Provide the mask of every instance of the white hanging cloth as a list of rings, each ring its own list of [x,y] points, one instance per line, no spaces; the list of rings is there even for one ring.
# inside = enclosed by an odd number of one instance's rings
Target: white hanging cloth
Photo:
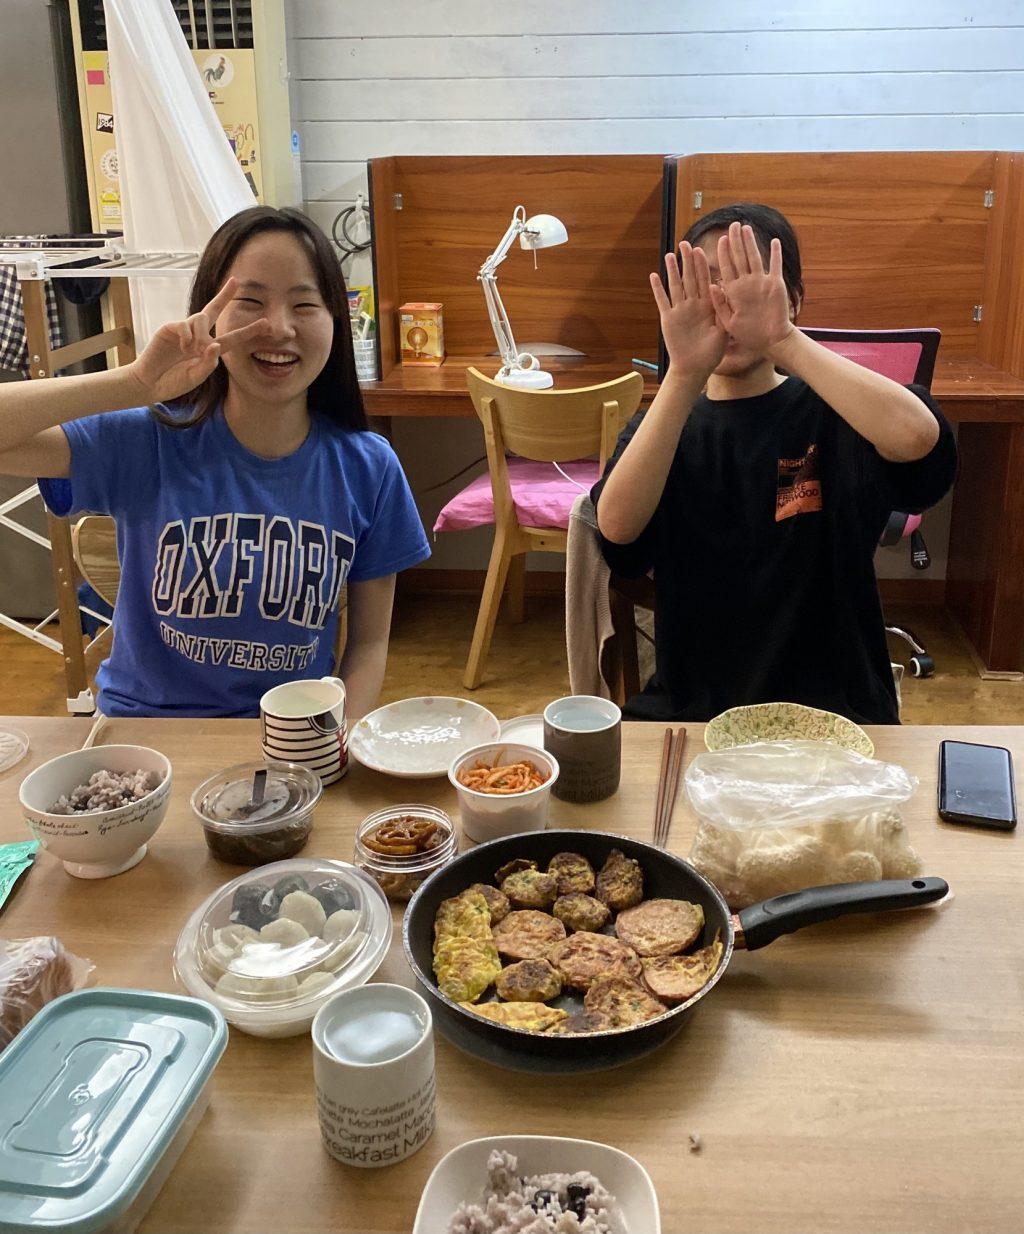
[[[125,243],[129,251],[201,251],[217,227],[227,218],[256,202],[219,122],[169,0],[104,0]],[[187,314],[188,276],[147,281],[132,279],[132,301],[137,344],[140,350],[157,327]]]

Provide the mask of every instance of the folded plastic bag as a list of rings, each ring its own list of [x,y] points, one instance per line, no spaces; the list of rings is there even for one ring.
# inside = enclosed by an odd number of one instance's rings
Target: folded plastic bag
[[[36,937],[16,940],[0,940],[0,1052],[4,1049],[38,1011],[55,998],[83,987],[94,967],[88,960],[81,959],[66,950],[60,940],[54,937]]]
[[[797,741],[759,743],[696,756],[686,775],[686,792],[699,820],[689,860],[721,890],[731,908],[741,908],[761,900],[813,885],[914,877],[921,872],[921,861],[910,844],[899,808],[915,791],[918,781],[899,766],[867,758],[832,744]]]

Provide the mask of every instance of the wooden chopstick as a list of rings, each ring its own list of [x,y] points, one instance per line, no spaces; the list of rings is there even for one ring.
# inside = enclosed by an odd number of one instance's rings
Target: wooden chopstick
[[[657,845],[663,811],[669,772],[672,741],[672,729],[666,727],[663,744],[663,749],[655,808],[653,836],[654,842]]]
[[[655,843],[658,847],[666,848],[668,842],[680,780],[686,739],[685,729],[679,728],[674,733],[669,729],[666,735],[666,748],[670,747],[669,766],[665,767],[664,750],[663,755],[662,782],[659,786],[659,812],[656,819],[655,836]]]

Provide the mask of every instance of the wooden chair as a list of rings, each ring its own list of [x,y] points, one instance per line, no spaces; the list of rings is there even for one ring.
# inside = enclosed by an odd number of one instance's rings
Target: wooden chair
[[[543,391],[520,390],[500,385],[471,367],[467,370],[468,390],[483,427],[494,503],[494,541],[463,683],[469,691],[480,685],[503,593],[507,588],[512,621],[521,622],[524,616],[525,554],[532,551],[566,553],[567,543],[568,509],[564,526],[539,528],[520,524],[513,496],[506,451],[533,462],[565,463],[597,455],[601,471],[614,449],[620,431],[640,406],[644,379],[635,372],[601,385],[571,390]]]

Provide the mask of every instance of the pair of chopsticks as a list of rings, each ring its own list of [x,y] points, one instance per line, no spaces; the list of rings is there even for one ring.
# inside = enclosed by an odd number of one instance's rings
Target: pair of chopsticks
[[[653,838],[655,846],[666,849],[680,781],[686,733],[684,728],[675,729],[667,728],[665,732],[656,806]]]

